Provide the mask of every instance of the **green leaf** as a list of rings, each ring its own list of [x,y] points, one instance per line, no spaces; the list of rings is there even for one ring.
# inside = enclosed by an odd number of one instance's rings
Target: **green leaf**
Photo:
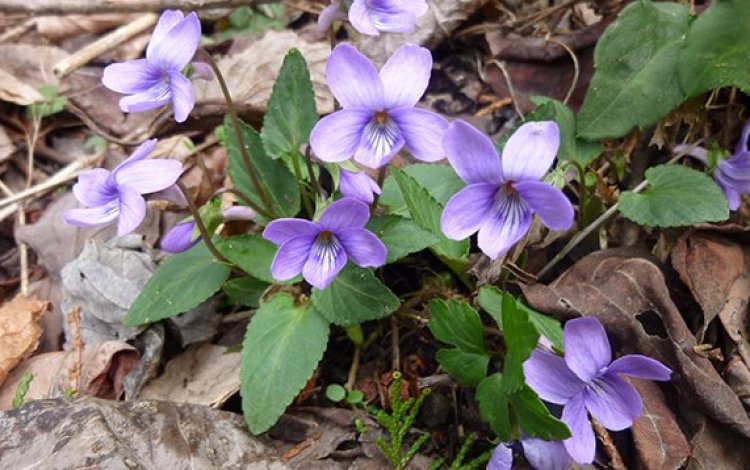
[[[252,433],[256,435],[267,431],[278,419],[310,378],[326,350],[330,325],[309,305],[296,306],[291,295],[283,293],[273,297],[258,310],[248,326],[243,346],[240,371],[242,404],[245,419]]]
[[[261,297],[270,284],[250,276],[233,279],[226,282],[223,287],[223,292],[227,295],[231,302],[253,308],[258,308]]]
[[[524,376],[522,364],[531,354],[538,342],[539,336],[533,324],[529,321],[527,311],[518,307],[516,299],[512,295],[505,293],[502,304],[503,330],[504,340],[507,348],[507,352],[504,359],[504,375],[507,391],[512,392],[519,390],[524,384]]]
[[[221,40],[236,36],[261,33],[265,32],[271,29],[279,30],[283,30],[286,25],[287,21],[285,17],[285,9],[283,4],[272,3],[268,4],[252,6],[245,6],[235,9],[229,16],[229,28],[221,32],[217,37]]]
[[[264,116],[263,127],[261,135],[267,153],[271,158],[278,159],[285,155],[299,154],[301,145],[308,143],[310,133],[318,119],[314,93],[309,71],[304,58],[298,50],[292,49],[286,55],[268,103],[268,109]]]
[[[504,292],[493,286],[484,286],[479,290],[478,297],[478,303],[496,322],[500,330],[504,332],[503,323],[503,302],[507,296],[515,300],[515,308],[525,311],[528,318],[538,334],[547,338],[553,345],[556,349],[563,350],[563,331],[559,321],[551,317],[538,312],[532,309],[519,300],[514,298],[510,293]]]
[[[377,279],[371,270],[359,268],[350,263],[343,269],[332,283],[324,290],[313,289],[311,296],[312,304],[321,315],[332,323],[341,326],[346,326],[387,317],[399,307],[400,301],[390,290]]]
[[[716,222],[726,220],[729,215],[728,203],[720,187],[707,174],[679,165],[660,165],[648,169],[645,174],[650,186],[642,193],[625,192],[621,194],[619,201],[619,209],[624,216],[641,225],[664,227],[684,226],[704,222]]]
[[[434,337],[442,342],[456,347],[452,349],[440,349],[437,353],[436,357],[441,366],[461,383],[471,386],[476,386],[486,375],[490,358],[486,350],[484,342],[483,327],[478,313],[467,303],[454,300],[445,301],[438,299],[434,299],[429,302],[429,307],[431,314],[429,328]]]
[[[622,10],[617,21],[608,27],[597,43],[594,56],[595,64],[595,73],[578,117],[578,134],[585,139],[617,138],[625,135],[636,126],[651,125],[671,111],[685,99],[677,74],[680,50],[684,43],[690,17],[687,5],[665,2],[653,3],[647,0],[639,0]]]
[[[62,111],[67,103],[67,97],[61,95],[59,89],[53,85],[46,84],[41,86],[38,90],[45,100],[43,102],[30,105],[27,109],[27,115],[31,118],[41,118],[50,116],[58,113]]]
[[[185,252],[169,256],[157,269],[131,307],[123,322],[127,326],[134,326],[154,322],[181,314],[197,306],[218,291],[230,274],[230,267],[215,261],[203,242],[201,242]]]
[[[412,253],[420,251],[432,245],[438,241],[437,237],[430,232],[422,228],[410,219],[395,215],[384,215],[371,218],[368,223],[367,228],[374,233],[385,244],[388,249],[388,254],[386,263],[392,263]]]
[[[468,255],[469,245],[468,239],[461,242],[450,240],[443,235],[440,226],[441,215],[444,206],[436,200],[422,184],[403,170],[392,167],[391,172],[400,189],[404,199],[409,209],[411,219],[423,228],[433,233],[439,240],[433,247],[438,254],[448,258],[457,259],[462,258]]]
[[[347,395],[346,389],[342,386],[338,384],[331,384],[326,387],[325,395],[328,399],[335,402],[339,402],[345,399]]]
[[[300,211],[300,196],[299,187],[295,178],[283,161],[273,160],[267,156],[260,137],[257,131],[241,121],[241,130],[248,154],[262,185],[267,189],[274,207],[278,215],[282,217],[293,217]],[[243,192],[256,204],[263,208],[263,201],[256,189],[246,168],[237,144],[236,134],[228,115],[224,121],[222,136],[223,145],[227,148],[229,155],[229,163],[228,172],[235,188]]]
[[[482,355],[463,351],[456,348],[438,350],[435,356],[442,368],[463,385],[472,386],[477,386],[481,380],[486,377],[488,364],[490,359],[489,355]]]
[[[502,374],[496,373],[485,378],[478,384],[476,392],[476,398],[479,404],[479,410],[481,418],[490,425],[490,427],[499,439],[506,442],[513,440],[518,437],[512,435],[507,392],[504,387]]]
[[[467,352],[472,352],[478,354],[486,354],[482,324],[478,313],[467,303],[455,300],[432,299],[428,304],[431,314],[429,328],[434,337],[443,342],[454,346]]]
[[[526,116],[525,121],[544,121],[551,120],[557,123],[560,129],[560,147],[557,155],[560,160],[573,160],[585,167],[602,152],[601,144],[597,142],[591,142],[576,138],[576,122],[574,113],[568,106],[561,102],[550,98],[538,96],[530,98],[538,106],[533,112]]]
[[[416,180],[438,202],[443,205],[457,192],[464,187],[464,183],[449,166],[432,164],[414,164],[403,169],[404,172]],[[388,208],[390,213],[410,218],[410,212],[399,186],[393,177],[389,176],[384,182],[379,203]]]
[[[276,245],[262,238],[260,234],[244,234],[223,239],[217,243],[217,248],[219,252],[245,272],[256,278],[271,284],[280,284],[273,277],[270,271],[270,267],[276,253],[277,249]],[[296,281],[293,280],[286,283],[293,283]]]
[[[570,437],[570,432],[565,424],[551,414],[547,408],[530,387],[524,386],[521,390],[510,395],[509,396],[511,407],[519,425],[526,435],[533,437],[537,437],[546,440],[562,440]]]
[[[687,96],[694,96],[715,88],[733,86],[740,88],[746,93],[750,93],[750,17],[750,3],[746,0],[724,0],[715,2],[699,16],[691,25],[677,65],[680,81]]]

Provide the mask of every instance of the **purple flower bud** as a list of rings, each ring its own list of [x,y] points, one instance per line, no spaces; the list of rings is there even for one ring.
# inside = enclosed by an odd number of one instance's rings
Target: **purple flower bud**
[[[750,194],[750,147],[747,142],[750,137],[750,120],[748,120],[743,127],[740,138],[737,143],[733,154],[725,159],[721,159],[717,164],[713,172],[714,179],[722,189],[727,200],[730,210],[737,210],[741,202],[740,197],[744,194]],[[708,165],[707,150],[701,147],[695,147],[687,154]],[[677,145],[672,151],[679,153],[687,149],[689,145]]]
[[[596,444],[592,427],[588,417],[588,412],[607,429],[618,431],[631,427],[634,421],[642,412],[642,402],[638,393],[621,375],[650,380],[666,381],[670,379],[672,371],[658,361],[642,355],[626,355],[612,361],[610,344],[605,331],[599,320],[593,317],[585,317],[568,321],[564,328],[565,358],[560,357],[550,352],[537,349],[523,365],[526,382],[543,400],[563,406],[562,419],[571,431],[572,436],[563,442],[567,451],[573,459],[582,464],[592,463],[594,457]]]
[[[565,230],[572,225],[574,212],[572,205],[560,189],[540,181],[552,165],[559,146],[559,128],[553,121],[530,122],[523,125],[509,138],[504,148],[502,159],[498,158],[495,147],[489,138],[465,122],[458,120],[451,123],[442,141],[450,164],[467,185],[447,202],[441,220],[441,229],[449,239],[464,240],[478,231],[478,246],[488,257],[495,259],[504,254],[528,232],[533,215],[537,215],[544,225],[553,230]]]
[[[141,195],[159,192],[173,186],[182,172],[182,164],[176,160],[162,159],[146,159],[156,146],[157,139],[150,139],[140,145],[130,157],[119,165],[111,172],[105,169],[98,168],[82,172],[73,188],[74,196],[87,208],[79,208],[68,210],[62,216],[66,223],[77,226],[94,226],[108,223],[117,219],[118,230],[117,235],[122,236],[133,231],[141,224],[146,214],[146,202]]]
[[[325,289],[344,267],[350,258],[359,267],[379,267],[386,263],[387,248],[374,234],[364,228],[370,217],[369,207],[356,199],[346,197],[334,202],[322,212],[319,223],[293,218],[277,219],[268,224],[263,233],[263,237],[280,246],[271,265],[271,272],[274,278],[280,281],[292,279],[301,273],[307,282],[318,289]]]
[[[177,253],[185,251],[198,243],[201,239],[201,235],[195,232],[196,225],[194,219],[189,219],[175,225],[161,240],[160,246],[163,251],[171,253]],[[256,216],[256,212],[251,208],[244,206],[233,206],[222,210],[223,222],[238,221],[246,221],[253,220]]]
[[[374,203],[374,194],[381,194],[381,189],[374,180],[363,171],[358,172],[354,172],[341,168],[340,175],[340,183],[339,188],[341,193],[345,196],[354,198],[368,204]]]
[[[381,32],[400,33],[409,33],[415,30],[417,23],[417,19],[427,12],[428,6],[426,0],[354,0],[348,10],[348,18],[354,28],[362,34],[378,36]],[[330,6],[323,10],[318,21],[318,29],[325,32],[333,22],[347,17],[339,5],[339,1],[333,0]]]
[[[161,16],[153,32],[144,58],[110,65],[104,69],[102,83],[108,88],[116,92],[129,95],[120,99],[120,107],[125,113],[147,111],[171,103],[174,109],[174,117],[177,122],[184,122],[194,106],[195,98],[191,81],[183,74],[183,70],[191,61],[200,43],[201,27],[198,17],[194,12],[186,16],[176,10],[166,10]],[[206,73],[205,68],[196,63],[196,70],[200,76]]]
[[[310,136],[310,144],[316,156],[324,162],[340,162],[351,158],[368,168],[379,168],[387,163],[405,146],[414,157],[424,161],[433,162],[443,159],[443,150],[439,143],[448,124],[444,118],[433,112],[414,107],[426,90],[431,75],[432,57],[428,49],[408,43],[399,48],[378,73],[373,63],[351,45],[341,43],[332,53],[326,68],[327,83],[332,93],[342,105],[343,109],[325,117],[317,123]]]

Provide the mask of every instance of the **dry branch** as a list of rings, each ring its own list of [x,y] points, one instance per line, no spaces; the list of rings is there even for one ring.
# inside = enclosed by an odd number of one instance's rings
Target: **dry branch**
[[[244,6],[256,4],[269,3],[274,0],[100,0],[96,1],[82,0],[0,0],[0,12],[9,13],[24,13],[40,15],[59,15],[128,12],[158,12],[168,9],[193,10],[216,8]]]

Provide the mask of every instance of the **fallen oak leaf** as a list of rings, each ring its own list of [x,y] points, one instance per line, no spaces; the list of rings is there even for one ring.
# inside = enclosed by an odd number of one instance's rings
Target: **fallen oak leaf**
[[[20,294],[0,308],[0,386],[4,382],[12,370],[22,361],[30,356],[37,348],[41,334],[41,329],[39,322],[41,314],[47,309],[48,303]]]

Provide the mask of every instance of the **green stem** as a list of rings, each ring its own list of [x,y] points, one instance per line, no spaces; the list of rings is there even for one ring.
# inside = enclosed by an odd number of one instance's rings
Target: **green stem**
[[[580,186],[579,201],[579,222],[582,223],[584,222],[584,218],[587,199],[587,193],[588,189],[585,182],[585,170],[580,163],[574,160],[568,160],[566,163],[571,166],[575,167],[578,174],[578,178]]]
[[[254,186],[261,198],[268,214],[275,215],[269,194],[261,183],[247,151],[242,133],[238,115],[229,90],[225,80],[216,62],[209,53],[201,49],[199,53],[200,58],[206,61],[212,69],[215,74],[223,95],[226,101],[232,124],[237,140],[238,145],[243,162]]]
[[[314,211],[313,206],[309,192],[305,186],[303,181],[299,159],[300,157],[299,152],[294,152],[292,159],[293,168],[298,184],[303,203],[306,211],[311,218],[314,216]]]
[[[382,189],[385,177],[386,171],[386,167],[384,164],[379,170],[377,179],[377,183],[378,187]],[[373,202],[371,205],[371,213],[375,213],[379,199],[380,194],[375,194],[374,197]]]
[[[187,189],[181,181],[177,180],[176,184],[177,186],[183,194],[187,202],[189,210],[194,220],[204,242],[209,251],[218,262],[232,266],[233,264],[219,252],[213,243],[211,235],[204,224],[196,204],[190,196]]]
[[[305,151],[305,161],[306,165],[310,178],[313,189],[321,198],[325,198],[325,193],[322,188],[318,179],[315,174],[312,162],[311,148],[309,144]]]

